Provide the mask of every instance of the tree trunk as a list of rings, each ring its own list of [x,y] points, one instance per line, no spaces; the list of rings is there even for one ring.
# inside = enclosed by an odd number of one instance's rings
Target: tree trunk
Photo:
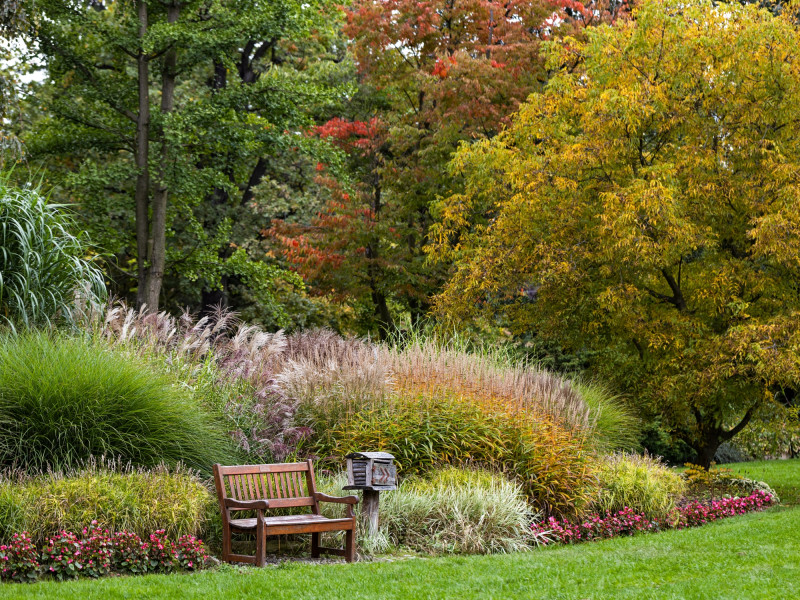
[[[147,301],[147,263],[149,228],[149,129],[150,123],[149,102],[148,59],[143,48],[143,40],[147,33],[148,21],[147,4],[145,0],[139,0],[137,8],[139,23],[138,39],[140,43],[137,58],[138,80],[138,104],[135,163],[137,168],[137,175],[135,191],[136,236],[137,246],[137,277],[138,281],[137,306],[141,308]]]
[[[717,450],[722,443],[731,439],[747,426],[759,405],[758,401],[749,408],[738,424],[730,429],[726,429],[716,422],[710,422],[710,418],[703,415],[697,407],[693,405],[692,409],[697,424],[699,436],[698,440],[694,447],[698,455],[697,460],[699,465],[707,469],[711,466]]]
[[[371,293],[373,303],[374,303],[378,325],[379,340],[386,341],[390,333],[394,327],[393,320],[387,304],[386,297],[383,293],[373,289]]]
[[[165,133],[162,129],[160,163],[158,171],[158,185],[153,196],[151,234],[148,250],[149,269],[147,275],[145,302],[151,311],[157,312],[164,273],[166,249],[166,216],[168,193],[166,166],[169,156],[169,143]],[[162,77],[161,112],[163,125],[166,116],[173,111],[176,73],[177,51],[173,44],[165,53]],[[168,7],[168,23],[173,24],[178,20],[180,12],[180,3],[172,2]]]
[[[697,453],[697,464],[707,469],[710,468],[717,451],[723,440],[718,436],[710,434],[706,437],[703,438],[696,449]]]

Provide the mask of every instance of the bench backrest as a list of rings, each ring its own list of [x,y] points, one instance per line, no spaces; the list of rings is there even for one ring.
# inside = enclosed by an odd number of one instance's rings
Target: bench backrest
[[[268,500],[271,508],[280,508],[310,506],[315,514],[319,512],[318,505],[314,495],[316,491],[312,462],[309,458],[306,462],[274,464],[228,466],[214,465],[214,476],[220,503],[226,498],[237,500]]]

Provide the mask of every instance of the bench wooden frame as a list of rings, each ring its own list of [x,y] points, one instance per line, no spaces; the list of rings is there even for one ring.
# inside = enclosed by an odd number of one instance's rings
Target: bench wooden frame
[[[228,562],[240,562],[264,566],[266,559],[266,537],[270,535],[311,533],[311,556],[317,558],[322,553],[344,556],[347,562],[353,562],[355,555],[355,534],[356,522],[353,506],[359,502],[357,496],[333,497],[316,491],[312,460],[306,462],[275,464],[224,466],[217,464],[213,465],[214,479],[223,522],[222,560]],[[256,556],[233,554],[231,547],[233,533],[256,533]],[[345,549],[325,548],[319,545],[320,533],[326,531],[346,531]],[[338,519],[330,519],[320,515],[319,502],[329,502],[346,504],[347,517]],[[270,509],[309,506],[312,512],[302,515],[267,517],[264,512]],[[244,510],[256,511],[258,517],[247,519],[232,519],[232,512]]]

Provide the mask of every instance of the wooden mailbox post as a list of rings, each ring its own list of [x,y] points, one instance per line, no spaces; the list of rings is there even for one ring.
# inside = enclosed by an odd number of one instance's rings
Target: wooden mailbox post
[[[384,452],[354,452],[346,456],[348,485],[344,486],[344,490],[363,490],[363,501],[361,510],[362,518],[367,529],[368,535],[373,536],[378,533],[378,517],[379,495],[381,491],[395,490],[397,486],[396,466],[393,464],[394,456]]]

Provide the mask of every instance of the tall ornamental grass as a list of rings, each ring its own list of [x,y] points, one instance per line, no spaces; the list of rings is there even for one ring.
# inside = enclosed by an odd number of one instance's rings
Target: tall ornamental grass
[[[399,396],[387,405],[359,413],[314,437],[312,448],[331,468],[341,461],[341,455],[366,448],[391,452],[395,457],[398,468],[403,475],[424,475],[443,465],[460,466],[475,464],[501,471],[516,481],[537,509],[549,514],[568,516],[578,514],[586,507],[596,490],[593,469],[593,454],[583,440],[557,424],[542,418],[535,419],[502,411],[488,412],[477,405],[457,399]]]
[[[231,460],[232,452],[219,420],[194,401],[189,393],[173,384],[173,380],[134,357],[108,348],[104,343],[61,334],[32,332],[0,337],[0,464],[30,470],[62,469],[77,467],[93,457],[103,456],[138,466],[173,465],[180,463],[209,473],[213,462]]]
[[[75,234],[76,226],[63,206],[48,203],[37,188],[14,188],[9,183],[7,175],[0,174],[0,323],[13,328],[20,325],[27,327],[59,320],[70,320],[78,300],[80,304],[95,303],[104,299],[106,292],[102,273],[87,256],[87,244],[83,238]]]
[[[456,343],[406,339],[403,345],[376,344],[367,340],[347,339],[327,330],[267,333],[236,321],[228,312],[196,319],[188,315],[147,314],[116,305],[94,331],[116,346],[170,364],[187,387],[209,399],[224,416],[227,429],[254,461],[274,462],[314,455],[332,468],[340,466],[349,450],[384,449],[395,454],[403,474],[424,473],[442,464],[482,464],[514,477],[541,511],[564,516],[582,510],[594,493],[593,454],[631,446],[638,425],[621,402],[599,387],[566,379],[528,365],[513,362],[502,350],[470,354]]]

